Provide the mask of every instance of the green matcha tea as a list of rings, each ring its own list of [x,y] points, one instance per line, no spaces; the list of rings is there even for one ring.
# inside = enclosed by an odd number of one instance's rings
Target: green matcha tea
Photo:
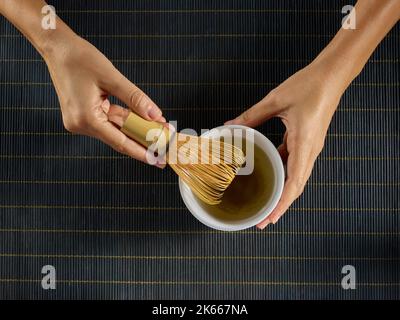
[[[249,175],[237,175],[224,194],[221,203],[217,205],[209,205],[199,201],[205,210],[217,218],[226,221],[243,220],[254,215],[265,205],[272,195],[274,188],[274,181],[275,177],[273,167],[271,161],[261,148],[254,144],[254,171]],[[245,146],[247,142],[243,142],[242,145]]]

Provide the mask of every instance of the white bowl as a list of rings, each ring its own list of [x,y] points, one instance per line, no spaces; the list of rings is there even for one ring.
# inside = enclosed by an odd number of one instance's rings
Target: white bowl
[[[229,129],[235,135],[238,130],[232,130],[234,129],[238,129],[242,132],[249,130],[248,132],[254,135],[254,144],[261,148],[268,157],[271,162],[274,172],[274,186],[272,194],[268,199],[265,199],[265,205],[256,213],[250,217],[242,220],[238,220],[228,221],[219,219],[211,214],[200,204],[201,202],[192,192],[188,186],[179,178],[179,185],[181,196],[186,206],[193,215],[201,222],[211,228],[223,231],[236,231],[246,229],[255,226],[266,218],[273,210],[276,206],[282,194],[284,184],[285,176],[283,164],[280,156],[277,150],[270,140],[262,134],[254,129],[238,125],[227,125],[218,127],[203,134],[204,137],[216,138],[218,137],[217,132],[223,129]]]

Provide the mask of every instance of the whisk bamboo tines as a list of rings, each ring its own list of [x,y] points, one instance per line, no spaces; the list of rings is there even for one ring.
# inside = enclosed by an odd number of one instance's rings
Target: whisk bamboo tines
[[[232,182],[245,160],[242,150],[233,145],[219,140],[215,140],[201,137],[189,136],[182,134],[178,134],[175,138],[176,143],[172,142],[167,155],[167,162],[171,157],[171,152],[176,152],[178,158],[177,161],[170,161],[169,165],[177,174],[190,188],[195,195],[204,202],[208,204],[215,205],[221,202],[224,192]]]
[[[194,136],[186,135],[178,133],[173,134],[164,126],[157,122],[148,121],[131,112],[127,112],[123,117],[122,121],[115,121],[109,117],[110,121],[117,122],[123,132],[130,137],[147,148],[157,142],[162,147],[166,147],[167,151],[166,156],[166,161],[179,177],[189,186],[192,191],[199,199],[208,204],[215,205],[220,203],[224,192],[232,182],[239,170],[245,162],[245,157],[241,149],[231,144],[218,140]],[[157,129],[161,134],[152,141],[147,140],[147,133],[152,129]]]

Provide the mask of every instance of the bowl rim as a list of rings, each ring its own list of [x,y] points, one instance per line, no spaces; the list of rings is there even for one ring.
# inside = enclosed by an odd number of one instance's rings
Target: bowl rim
[[[203,208],[201,208],[201,213],[193,207],[192,202],[196,202],[200,201],[195,196],[183,180],[179,177],[179,188],[182,200],[187,208],[195,218],[205,225],[211,228],[222,231],[237,231],[251,228],[259,223],[269,216],[280,200],[283,190],[285,178],[285,173],[283,163],[278,151],[271,141],[264,135],[260,132],[250,127],[239,125],[223,125],[213,129],[221,130],[226,128],[233,129],[251,130],[264,141],[267,147],[265,148],[256,143],[267,155],[273,165],[275,174],[274,181],[275,188],[273,193],[266,203],[254,216],[247,219],[246,221],[238,223],[228,223],[215,219]],[[211,131],[207,131],[200,136],[206,137],[213,133]]]

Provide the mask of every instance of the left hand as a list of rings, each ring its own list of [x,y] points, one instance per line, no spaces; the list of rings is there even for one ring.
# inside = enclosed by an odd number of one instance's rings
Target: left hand
[[[91,136],[101,140],[119,152],[141,161],[148,163],[145,148],[135,141],[131,139],[114,126],[115,120],[126,114],[128,110],[117,105],[110,105],[108,96],[114,95],[124,102],[131,110],[147,120],[162,122],[166,121],[157,105],[142,91],[117,70],[113,65],[100,51],[87,41],[69,32],[59,31],[59,44],[52,47],[44,56],[59,98],[64,125],[67,130],[73,133]],[[153,164],[161,168],[165,167],[164,163],[154,162]]]

